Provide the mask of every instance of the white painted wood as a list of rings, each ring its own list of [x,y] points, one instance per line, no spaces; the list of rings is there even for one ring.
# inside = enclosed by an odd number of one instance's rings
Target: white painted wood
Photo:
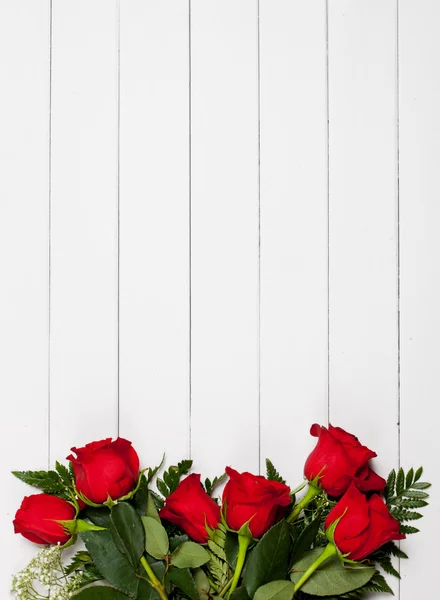
[[[253,0],[245,0],[241,2],[191,0],[192,96],[192,254],[191,285],[192,320],[192,364],[191,447],[196,466],[207,476],[221,473],[226,464],[232,464],[239,470],[258,471],[258,156],[257,3]]]
[[[327,197],[326,72],[326,1],[310,3],[286,0],[261,0],[260,4],[261,100],[261,469],[264,474],[266,456],[270,457],[283,475],[294,486],[301,481],[304,462],[315,441],[308,433],[312,422],[326,423],[327,419]]]
[[[2,425],[0,455],[0,474],[2,485],[0,500],[1,568],[0,597],[8,598],[12,574],[23,568],[36,549],[21,536],[13,534],[12,520],[24,497],[33,491],[12,476],[9,471],[29,468],[45,469],[48,462],[48,286],[49,113],[49,3],[30,0],[20,3],[10,0],[0,3],[0,78],[2,89],[0,97],[0,161],[1,183],[0,214],[0,263],[1,285],[0,306],[0,399],[2,410]]]
[[[422,532],[409,537],[404,546],[411,560],[401,562],[401,600],[409,600],[416,597],[435,595],[436,551],[440,534],[440,508],[438,482],[440,444],[437,423],[438,412],[436,406],[440,391],[438,376],[440,324],[438,308],[440,304],[439,267],[438,259],[440,252],[439,230],[440,218],[438,167],[440,159],[440,115],[440,41],[438,35],[438,25],[440,21],[440,5],[432,0],[415,3],[404,0],[400,2],[399,24],[400,100],[400,309],[401,337],[401,462],[405,470],[412,465],[425,467],[425,478],[434,482],[431,493],[431,506],[424,510],[426,517],[415,524]]]
[[[121,4],[121,172],[120,193],[120,433],[133,441],[145,466],[158,464],[165,450],[167,466],[189,455],[189,15],[187,3],[176,0],[166,3],[137,0]]]
[[[117,23],[116,0],[83,0],[75,3],[54,2],[53,11],[52,128],[51,275],[51,461],[64,459],[71,447],[117,434],[117,133]]]
[[[330,421],[356,434],[362,442],[379,454],[377,465],[386,473],[397,464],[398,454],[397,421],[398,404],[397,399],[398,348],[397,339],[397,285],[396,86],[396,5],[392,0],[344,1],[329,3],[329,46],[330,194],[329,211],[330,363]]]

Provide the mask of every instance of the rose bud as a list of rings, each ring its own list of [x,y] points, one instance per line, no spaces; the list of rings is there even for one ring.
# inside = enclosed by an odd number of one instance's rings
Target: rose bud
[[[34,494],[24,498],[21,505],[16,514],[13,522],[15,533],[20,533],[27,539],[38,544],[64,544],[71,538],[71,534],[66,532],[61,523],[56,522],[59,520],[64,521],[74,520],[76,515],[76,511],[73,505],[58,497],[47,494]]]
[[[139,472],[139,458],[130,441],[120,438],[112,442],[110,437],[106,439],[90,443],[81,448],[70,448],[78,456],[69,455],[66,459],[72,461],[77,491],[95,504],[102,504],[110,498],[116,500],[129,493],[135,486]]]
[[[191,474],[180,482],[176,490],[167,497],[165,501],[165,505],[159,512],[160,517],[173,523],[183,530],[194,541],[200,543],[206,543],[209,538],[206,526],[212,529],[216,529],[221,519],[220,509],[214,500],[205,492],[200,483],[200,474]]]
[[[386,484],[386,480],[381,477],[367,464],[360,468],[356,473],[354,478],[354,482],[359,490],[365,493],[373,491],[378,492],[382,492],[385,488]]]
[[[343,554],[348,554],[348,558],[352,560],[362,560],[388,541],[405,539],[405,535],[400,533],[400,523],[391,516],[386,505],[378,494],[373,494],[369,499],[352,483],[346,492],[329,514],[325,522],[326,530],[335,521],[340,518],[334,532],[334,541],[336,545]]]
[[[226,471],[230,478],[224,489],[223,496],[223,504],[226,510],[226,520],[229,527],[237,532],[249,520],[249,528],[253,537],[259,538],[273,525],[282,518],[291,502],[290,491],[289,487],[282,483],[275,481],[271,481],[262,476],[253,475],[247,472],[240,474],[230,467],[226,467]]]
[[[304,468],[304,475],[310,481],[319,476],[319,484],[327,494],[333,497],[340,497],[347,489],[358,471],[366,466],[371,458],[377,454],[361,444],[355,436],[345,431],[341,428],[330,425],[328,429],[315,424],[311,428],[310,432],[312,436],[319,438],[316,446],[307,459]],[[378,483],[372,479],[371,484]]]

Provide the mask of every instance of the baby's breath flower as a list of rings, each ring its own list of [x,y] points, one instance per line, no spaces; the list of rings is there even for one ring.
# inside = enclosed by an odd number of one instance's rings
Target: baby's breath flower
[[[43,548],[29,563],[27,567],[13,576],[11,590],[16,600],[26,600],[45,599],[50,597],[51,600],[69,600],[80,587],[82,578],[81,573],[77,573],[67,576],[64,570],[61,558],[62,551],[59,545]]]

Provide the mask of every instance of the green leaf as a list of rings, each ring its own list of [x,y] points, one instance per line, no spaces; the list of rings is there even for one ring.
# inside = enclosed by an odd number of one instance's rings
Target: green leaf
[[[410,534],[418,533],[420,530],[415,527],[406,525],[401,525],[400,528],[401,533]]]
[[[51,470],[49,471],[12,471],[13,475],[25,483],[34,487],[37,487],[45,493],[53,495],[65,495],[66,486],[60,476],[56,471]]]
[[[159,600],[160,597],[156,591],[146,579],[140,579],[138,591],[137,600]]]
[[[175,551],[181,544],[187,541],[189,541],[189,537],[185,534],[181,535],[177,535],[169,538],[169,552],[171,553]]]
[[[65,567],[66,574],[71,574],[76,570],[82,568],[86,565],[92,563],[92,559],[89,553],[85,551],[78,551],[72,558],[70,563]]]
[[[111,524],[110,515],[110,510],[106,507],[99,508],[95,507],[87,506],[84,510],[84,518],[90,520],[93,524],[101,527],[110,528]]]
[[[406,475],[405,486],[406,488],[410,488],[413,482],[414,478],[414,472],[413,468],[410,468]]]
[[[113,588],[106,586],[93,586],[80,591],[79,593],[74,596],[75,600],[125,600],[129,597]]]
[[[397,496],[401,495],[404,490],[405,481],[405,477],[404,472],[402,467],[398,471],[396,481],[396,494]]]
[[[287,577],[289,564],[288,564],[291,547],[290,531],[286,520],[280,521],[270,529],[264,535],[251,552],[249,556],[243,581],[249,596],[252,598],[258,588],[269,582]]]
[[[282,580],[270,582],[258,588],[254,596],[254,600],[291,600],[293,596],[294,590],[294,586],[291,582]]]
[[[380,565],[385,572],[394,576],[395,577],[400,579],[400,575],[399,573],[394,567],[391,562],[391,561],[390,557],[385,557],[380,560]]]
[[[167,578],[192,600],[199,600],[199,597],[194,579],[189,569],[171,568],[167,574]]]
[[[111,585],[131,598],[136,598],[138,586],[138,579],[134,569],[126,557],[120,553],[115,543],[110,531],[89,531],[80,533],[80,535],[85,544],[88,551],[92,557],[97,568],[101,574]]]
[[[61,480],[67,488],[72,487],[72,478],[68,469],[63,465],[56,461],[55,466],[57,472]]]
[[[158,478],[156,482],[157,487],[159,491],[164,497],[168,497],[170,494],[170,490],[162,479]]]
[[[146,516],[150,517],[154,519],[160,523],[161,521],[155,504],[152,496],[151,493],[148,493],[147,498],[146,512]]]
[[[321,519],[317,518],[314,520],[302,530],[295,543],[292,554],[291,560],[294,562],[298,560],[307,550],[309,550],[312,544],[315,540],[319,530],[320,526],[320,520]]]
[[[150,555],[157,559],[164,559],[169,550],[169,543],[168,536],[165,529],[160,522],[157,522],[154,518],[146,516],[141,518],[145,531],[145,549]]]
[[[193,571],[193,575],[198,595],[199,600],[208,600],[209,596],[210,588],[210,584],[207,576],[205,572],[200,568],[198,568]]]
[[[178,463],[178,471],[180,475],[187,475],[190,470],[193,464],[193,460],[186,459]]]
[[[423,473],[423,467],[419,467],[416,472],[415,474],[414,481],[417,482],[419,480]]]
[[[228,474],[224,473],[222,475],[218,477],[217,476],[213,479],[212,483],[209,478],[206,478],[204,484],[206,492],[211,496],[215,488],[226,480]]]
[[[268,480],[277,481],[285,484],[286,482],[281,476],[274,466],[270,459],[266,459],[266,477]]]
[[[414,483],[411,487],[414,489],[420,489],[422,490],[431,487],[431,484],[427,482],[416,482],[418,483]]]
[[[200,545],[194,542],[183,542],[171,556],[169,563],[178,568],[196,568],[201,566],[209,561],[210,556],[206,550]]]
[[[410,498],[421,499],[427,498],[430,496],[425,492],[424,492],[416,490],[407,490],[402,494],[406,497]]]
[[[239,549],[238,536],[236,533],[231,532],[227,531],[225,539],[224,548],[227,561],[231,568],[235,570],[236,563]]]
[[[148,491],[148,487],[147,480],[143,472],[140,476],[139,486],[137,491],[132,499],[132,504],[139,516],[145,516],[147,513]]]
[[[112,525],[111,532],[120,552],[125,555],[135,569],[137,568],[140,558],[144,551],[145,539],[144,530],[141,520],[136,511],[131,505],[125,502],[120,502],[111,510],[111,521]]]
[[[231,596],[230,600],[250,600],[249,596],[245,587],[241,586],[234,590],[234,591],[231,595]]]
[[[332,556],[323,563],[303,585],[300,590],[305,593],[319,596],[340,595],[363,586],[373,577],[375,570],[373,567],[367,567],[360,565],[353,567],[345,567],[341,562],[337,556]],[[292,572],[290,577],[293,583],[297,583],[303,574],[307,569],[323,552],[323,548],[316,548],[306,553],[299,561],[296,561],[292,568]]]

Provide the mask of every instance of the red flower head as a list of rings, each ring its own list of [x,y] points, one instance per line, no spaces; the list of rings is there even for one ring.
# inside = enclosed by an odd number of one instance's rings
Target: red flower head
[[[230,478],[223,491],[223,504],[225,508],[227,524],[232,529],[238,531],[248,520],[252,537],[259,538],[273,525],[284,516],[287,508],[291,502],[290,489],[285,484],[275,481],[270,481],[264,477],[253,475],[247,472],[240,474],[230,467],[226,467],[226,471]]]
[[[327,517],[325,524],[326,530],[336,519],[341,518],[335,529],[334,540],[336,545],[342,553],[347,554],[350,560],[362,560],[388,541],[404,539],[405,535],[400,533],[400,523],[391,516],[386,505],[378,494],[373,494],[369,499],[357,489],[356,485],[352,483],[346,492]]]
[[[356,476],[363,491],[379,491],[384,489],[385,481],[372,471],[368,466],[368,461],[377,454],[361,444],[355,436],[338,427],[330,425],[328,429],[315,424],[310,429],[311,436],[318,437],[317,445],[306,460],[304,471],[305,477],[310,481],[319,476],[319,483],[330,496],[337,497],[341,496]]]
[[[165,505],[160,511],[159,516],[173,523],[185,531],[192,540],[199,543],[206,543],[208,540],[208,534],[206,529],[206,525],[212,529],[216,529],[221,518],[219,506],[215,502],[203,489],[200,483],[200,474],[191,474],[180,482],[177,488],[165,501]]]
[[[106,439],[90,443],[81,448],[70,448],[76,453],[77,459],[72,454],[67,457],[73,464],[77,490],[92,502],[99,504],[106,502],[109,496],[115,500],[129,493],[135,486],[139,471],[139,457],[130,442],[122,438],[118,438],[112,442],[110,437]]]
[[[24,498],[21,505],[16,514],[13,522],[15,533],[20,533],[27,539],[38,544],[55,544],[59,543],[64,544],[71,538],[71,534],[65,532],[63,525],[55,521],[60,520],[66,521],[75,519],[76,511],[72,505],[63,499],[58,497],[46,494],[34,494]]]

